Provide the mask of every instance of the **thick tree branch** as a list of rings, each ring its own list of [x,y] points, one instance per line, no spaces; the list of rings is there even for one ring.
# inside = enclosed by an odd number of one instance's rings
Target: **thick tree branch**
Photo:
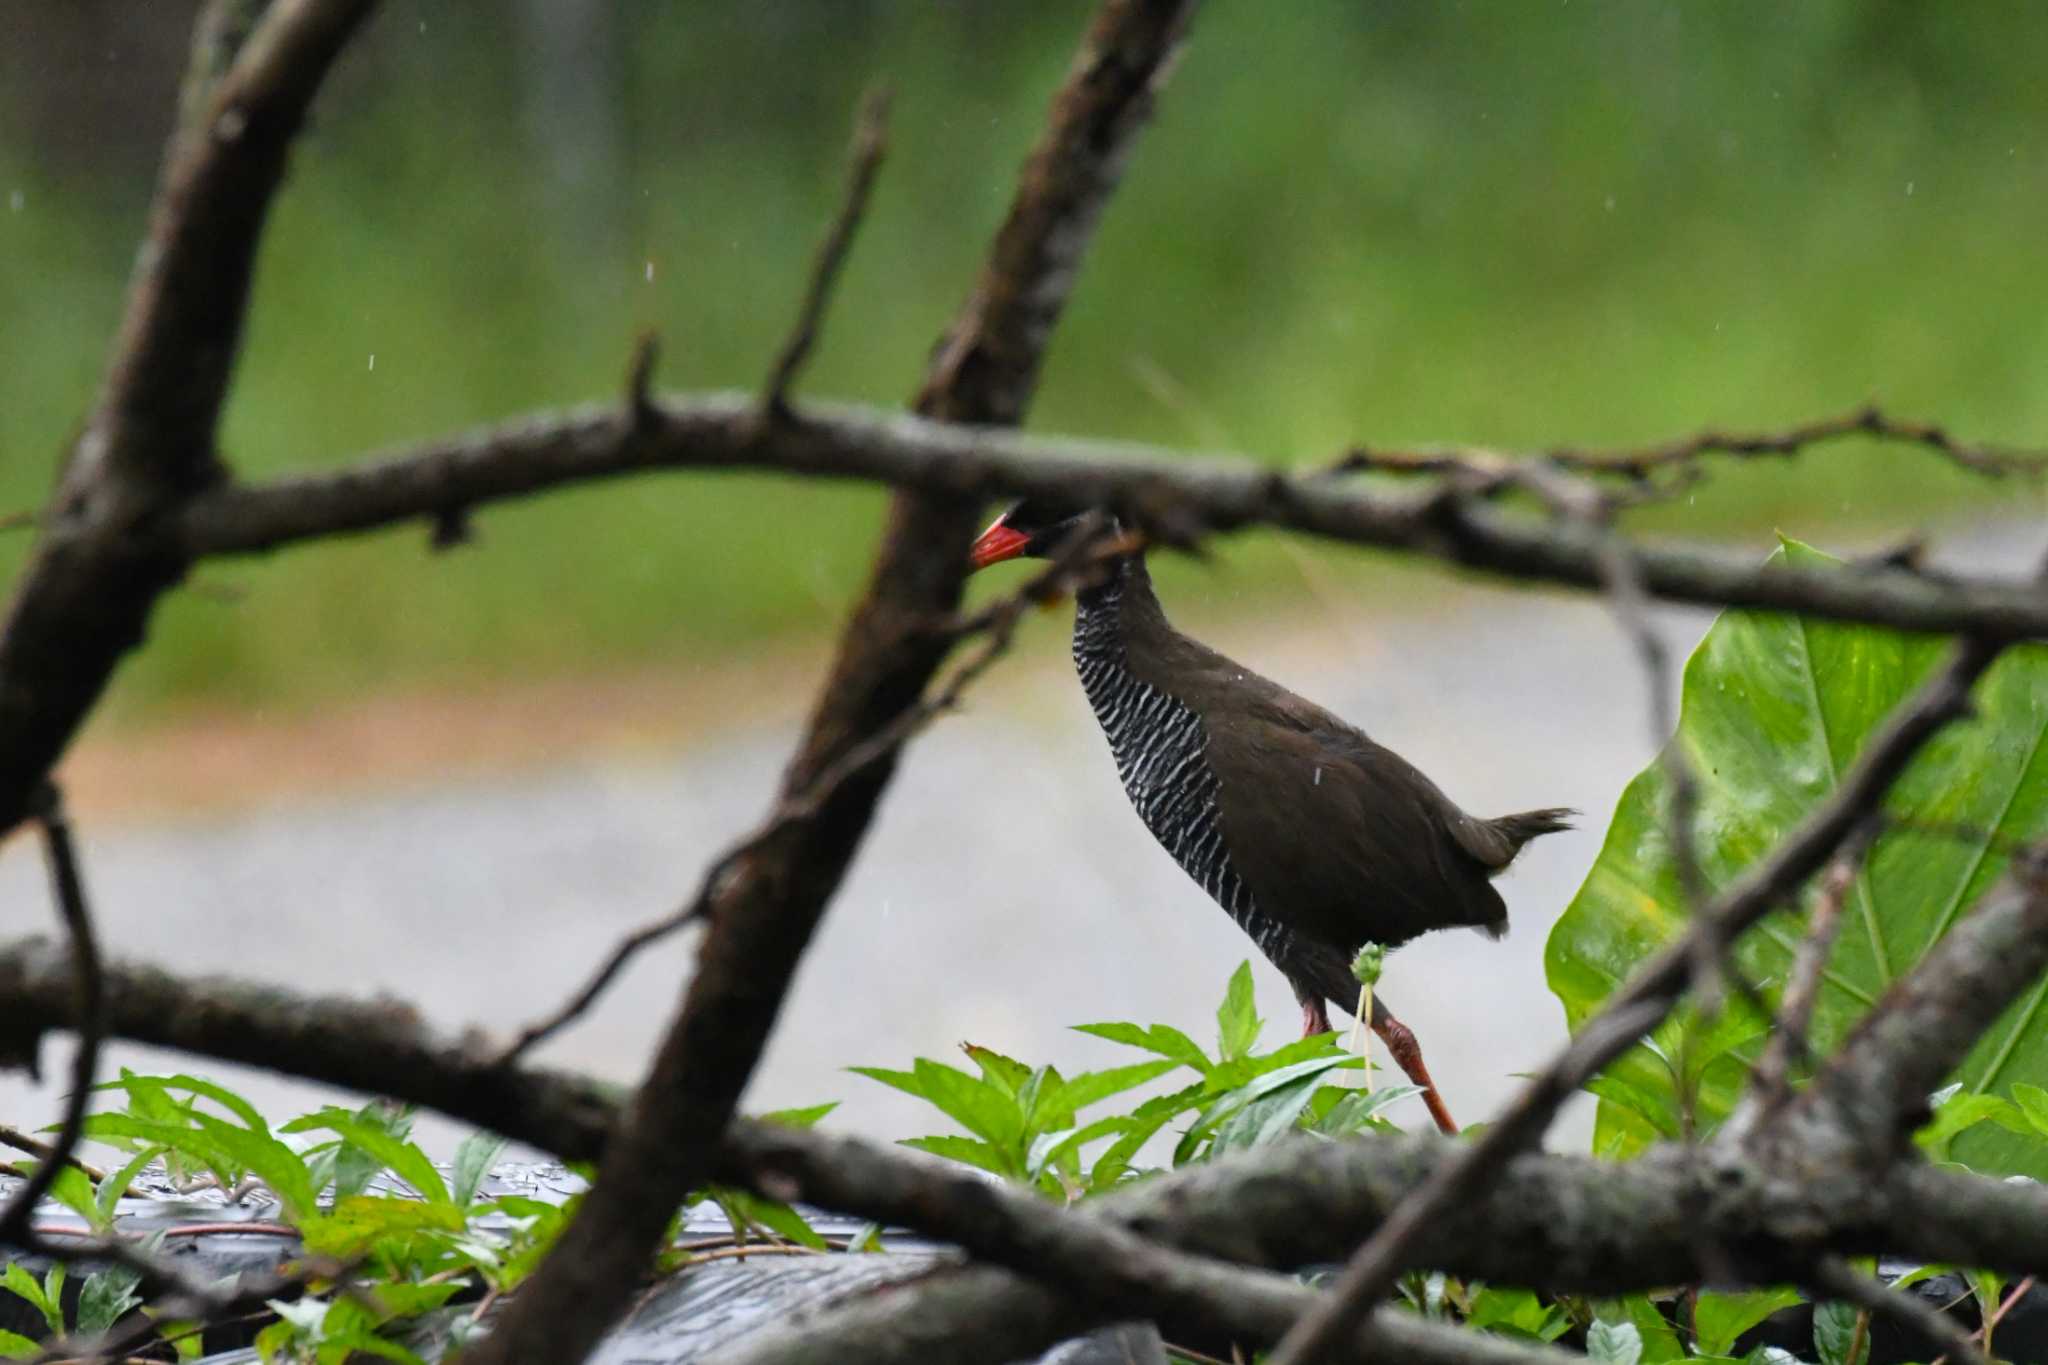
[[[798,962],[864,833],[894,766],[886,755],[834,788],[814,812],[769,836],[727,875],[715,892],[696,975],[640,1089],[606,1148],[598,1179],[554,1250],[470,1358],[473,1365],[525,1360],[580,1361],[627,1304],[676,1203],[706,1176],[737,1100],[767,1040]],[[921,412],[976,423],[1014,423],[1028,401],[1052,324],[1068,296],[1081,253],[1182,33],[1192,0],[1105,0],[1053,105],[972,299],[945,342],[917,400]],[[972,498],[898,494],[871,581],[842,634],[838,654],[783,783],[781,801],[806,791],[836,764],[914,709],[952,641],[930,625],[956,609],[977,504]],[[790,427],[795,419],[770,412],[756,427]]]
[[[29,799],[102,691],[121,656],[141,639],[157,596],[181,579],[187,562],[158,528],[190,494],[222,477],[214,452],[215,426],[236,355],[258,239],[294,137],[323,75],[372,6],[372,0],[277,0],[255,27],[230,68],[195,105],[200,115],[172,138],[106,380],[42,522],[42,535],[0,628],[0,835],[27,815]]]
[[[795,423],[767,427],[754,394],[662,401],[638,429],[623,426],[611,406],[540,415],[394,452],[343,469],[207,493],[165,528],[179,554],[195,558],[266,551],[328,535],[371,530],[434,514],[448,505],[470,506],[593,479],[669,469],[755,469],[814,477],[875,481],[970,501],[1005,495],[1052,497],[1113,508],[1128,524],[1159,528],[1170,541],[1264,524],[1358,545],[1403,550],[1511,579],[1603,591],[1609,583],[1597,532],[1580,525],[1486,508],[1471,496],[1370,490],[1311,474],[1285,475],[1247,458],[1200,458],[1161,448],[1088,440],[1028,436],[840,405],[804,405]],[[1835,571],[1760,566],[1750,557],[1668,544],[1633,549],[1644,592],[1665,600],[1708,605],[1773,608],[1928,632],[1973,633],[2000,638],[2048,638],[2048,595],[2031,582],[1927,575],[1890,564]]]
[[[1853,1200],[1813,1190],[1808,1166],[1781,1171],[1745,1152],[1659,1148],[1627,1165],[1556,1156],[1519,1155],[1492,1187],[1430,1225],[1415,1258],[1461,1275],[1564,1292],[1615,1293],[1684,1281],[1695,1274],[1702,1233],[1729,1249],[1759,1281],[1799,1277],[1819,1255],[1897,1253],[2024,1274],[2048,1263],[2048,1190],[1901,1162],[1883,1177],[1857,1176]],[[176,976],[150,966],[105,963],[107,1034],[415,1103],[579,1161],[597,1156],[617,1110],[605,1089],[577,1075],[497,1066],[484,1039],[438,1037],[401,1003],[303,996],[268,984]],[[1461,1151],[1431,1136],[1285,1144],[1166,1176],[1092,1204],[1090,1210],[1150,1239],[1205,1256],[1283,1270],[1344,1255]],[[857,1140],[741,1120],[728,1129],[712,1174],[718,1179],[928,1231],[995,1259],[1017,1256],[1016,1233],[994,1224],[984,1236],[969,1208],[949,1207],[960,1176],[914,1157]],[[0,1031],[19,1036],[76,1025],[71,955],[46,939],[0,946]],[[954,1325],[970,1331],[981,1314],[1061,1334],[1077,1329],[1070,1295],[1045,1310],[1044,1289],[1008,1271],[970,1267],[939,1278],[973,1286]],[[922,1291],[891,1296],[890,1314],[934,1320]],[[1022,1335],[1013,1349],[1056,1338]]]
[[[912,1227],[969,1249],[976,1259],[1038,1280],[1044,1287],[1002,1318],[980,1321],[961,1334],[960,1315],[934,1314],[944,1334],[894,1313],[834,1313],[826,1331],[810,1334],[802,1328],[750,1350],[742,1358],[761,1364],[874,1358],[868,1332],[918,1360],[990,1361],[1011,1358],[1021,1340],[1051,1342],[1123,1316],[1154,1320],[1171,1339],[1232,1339],[1248,1347],[1271,1343],[1311,1304],[1315,1293],[1291,1278],[1171,1250],[1098,1213],[1063,1210],[1026,1191],[956,1168],[912,1160],[865,1142],[763,1126],[752,1130],[746,1148],[746,1183],[825,1205],[858,1204],[865,1217]],[[1338,1359],[1396,1359],[1448,1365],[1509,1365],[1562,1359],[1561,1355],[1425,1323],[1410,1314],[1387,1310],[1362,1328]]]

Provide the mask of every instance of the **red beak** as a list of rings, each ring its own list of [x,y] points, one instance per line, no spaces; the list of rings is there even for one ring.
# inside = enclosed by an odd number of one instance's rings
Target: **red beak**
[[[1030,542],[1030,536],[1009,526],[1000,518],[984,531],[970,549],[970,573],[1022,555]]]

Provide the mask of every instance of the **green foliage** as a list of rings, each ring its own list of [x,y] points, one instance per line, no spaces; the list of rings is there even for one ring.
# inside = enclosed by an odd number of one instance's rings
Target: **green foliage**
[[[1868,1356],[1868,1316],[1846,1303],[1830,1302],[1817,1305],[1814,1315],[1814,1345],[1820,1365],[1863,1365]]]
[[[1718,619],[1686,667],[1677,743],[1701,784],[1696,843],[1703,874],[1711,887],[1725,887],[1827,797],[1887,715],[1936,667],[1945,647],[1937,639],[1764,612],[1729,611]],[[1920,754],[1891,792],[1885,810],[1896,822],[1874,845],[1844,904],[1844,921],[1813,1018],[1812,1041],[1825,1054],[1896,976],[1909,969],[2006,867],[2008,849],[2048,830],[2048,649],[2011,650],[1978,686],[1975,717],[1950,726]],[[1667,837],[1668,784],[1661,763],[1646,768],[1624,791],[1598,860],[1548,941],[1548,981],[1577,1029],[1641,960],[1684,930],[1686,910]],[[1626,1156],[1656,1138],[1711,1130],[1735,1101],[1768,1021],[1733,1006],[1711,1021],[1683,1011],[1611,1067],[1593,1087],[1601,1099],[1595,1148]],[[2015,1085],[2048,1082],[2048,1030],[2037,1026],[2048,983],[2017,1004],[1981,1042],[1959,1072],[1967,1093],[2012,1094]],[[2048,1176],[2048,1145],[1975,1121],[1945,1138],[1974,1169]],[[1742,938],[1736,953],[1743,970],[1772,994],[1781,985],[1802,930],[1798,915],[1787,909]],[[1772,560],[1811,567],[1835,561],[1787,539]]]
[[[1218,1011],[1215,1058],[1172,1025],[1107,1022],[1080,1026],[1077,1031],[1154,1056],[1153,1060],[1065,1077],[1053,1066],[1034,1067],[973,1043],[962,1046],[976,1073],[920,1058],[909,1071],[857,1066],[855,1072],[926,1101],[966,1131],[905,1139],[905,1145],[1033,1186],[1050,1197],[1069,1199],[1106,1190],[1145,1172],[1133,1165],[1142,1149],[1176,1119],[1187,1118],[1171,1158],[1176,1167],[1303,1132],[1332,1137],[1388,1127],[1383,1110],[1420,1092],[1405,1084],[1368,1091],[1330,1083],[1335,1072],[1360,1068],[1362,1060],[1342,1049],[1334,1034],[1316,1035],[1261,1054],[1254,1051],[1264,1023],[1257,1017],[1250,966],[1245,962],[1233,973]],[[1194,1072],[1195,1079],[1175,1090],[1149,1095],[1123,1111],[1082,1120],[1082,1112],[1179,1070]]]
[[[1795,7],[1708,6],[1687,12],[1679,63],[1665,9],[1641,6],[1209,6],[1088,258],[1032,416],[1044,428],[1300,455],[1358,440],[1613,441],[1836,410],[1868,395],[2022,442],[2048,428],[2048,339],[2010,262],[2048,214],[2037,140],[2045,103],[2025,55],[2045,50],[2048,18],[2027,5],[1975,11],[1809,0]],[[1087,8],[811,5],[804,22],[758,23],[740,0],[619,11],[617,177],[553,183],[528,139],[530,82],[506,77],[519,30],[493,10],[473,24],[373,27],[360,40],[378,80],[337,94],[277,204],[222,442],[238,473],[258,477],[545,406],[615,396],[630,336],[655,325],[670,339],[661,380],[685,388],[759,384],[840,181],[848,117],[862,87],[884,76],[899,89],[893,146],[805,391],[898,403],[966,288]],[[208,571],[249,592],[236,604],[180,593],[117,683],[120,710],[179,700],[347,696],[371,686],[703,656],[733,642],[828,627],[872,543],[874,496],[733,477],[630,484],[480,515],[478,547],[424,567],[416,530]],[[60,137],[16,109],[48,81],[67,128],[92,112],[26,47],[3,77],[10,112],[0,125],[0,311],[17,343],[0,369],[0,510],[35,506],[88,401],[117,316],[161,120]],[[1883,460],[1869,449],[1710,481],[1668,518],[1766,527],[1786,515],[1920,515],[1934,498],[2021,498],[1919,459]],[[1218,546],[1246,585],[1293,593],[1289,552],[1271,544]],[[1385,560],[1330,559],[1361,590],[1385,590]],[[182,45],[158,24],[129,51],[173,62]],[[0,535],[0,574],[29,539]]]
[[[1616,1323],[1597,1321],[1587,1330],[1587,1355],[1589,1360],[1607,1365],[1639,1365],[1643,1358],[1643,1344],[1640,1333],[1633,1323],[1626,1322]]]

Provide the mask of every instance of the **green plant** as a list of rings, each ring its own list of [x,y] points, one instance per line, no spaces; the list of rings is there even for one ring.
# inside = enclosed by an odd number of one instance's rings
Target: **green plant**
[[[1343,1050],[1334,1033],[1312,1036],[1263,1054],[1253,1051],[1264,1022],[1255,1013],[1250,966],[1245,962],[1233,973],[1219,1014],[1215,1058],[1173,1025],[1113,1022],[1079,1025],[1077,1031],[1153,1055],[1154,1060],[1064,1077],[1055,1066],[1033,1067],[977,1044],[962,1044],[978,1073],[919,1058],[909,1072],[862,1066],[853,1071],[929,1102],[969,1134],[908,1138],[904,1144],[1034,1186],[1049,1196],[1069,1199],[1106,1190],[1144,1172],[1133,1164],[1146,1144],[1178,1117],[1193,1115],[1171,1154],[1175,1168],[1302,1130],[1327,1137],[1387,1126],[1382,1111],[1420,1090],[1406,1085],[1364,1090],[1329,1083],[1333,1072],[1362,1068],[1362,1059]],[[1197,1079],[1179,1089],[1147,1097],[1126,1111],[1081,1121],[1081,1112],[1181,1069],[1193,1071]]]
[[[142,1170],[155,1162],[179,1185],[215,1185],[236,1197],[262,1189],[276,1198],[278,1217],[296,1232],[307,1252],[346,1269],[346,1286],[330,1273],[311,1274],[302,1297],[276,1299],[255,1343],[266,1360],[335,1365],[361,1355],[409,1362],[420,1358],[403,1341],[417,1320],[463,1295],[508,1293],[529,1275],[576,1209],[578,1197],[561,1204],[519,1196],[484,1197],[482,1185],[506,1146],[495,1134],[475,1133],[460,1142],[446,1175],[412,1139],[412,1111],[380,1100],[354,1110],[329,1106],[273,1128],[249,1101],[219,1083],[191,1075],[146,1076],[126,1070],[97,1089],[122,1103],[87,1118],[87,1138],[128,1154],[125,1163],[96,1182],[74,1166],[63,1170],[51,1192],[101,1235],[116,1235],[116,1205]],[[103,1333],[139,1304],[136,1273],[120,1267],[97,1271],[82,1281],[69,1322],[62,1306],[66,1272],[57,1266],[39,1282],[20,1265],[9,1265],[0,1285],[37,1308],[52,1337]],[[793,1208],[743,1191],[715,1186],[690,1194],[685,1207],[709,1198],[725,1209],[737,1240],[760,1236],[819,1249],[825,1244]],[[158,1322],[159,1339],[185,1358],[201,1353],[201,1335],[191,1322]],[[18,1334],[0,1333],[0,1357],[35,1357],[44,1346]],[[766,1115],[772,1121],[809,1125],[833,1109],[830,1104]],[[672,1236],[663,1266],[683,1265],[693,1254]],[[468,1318],[456,1317],[450,1329],[459,1340]]]
[[[1724,886],[1824,800],[1886,715],[1936,667],[1945,647],[1939,639],[1763,612],[1729,611],[1717,620],[1686,666],[1676,744],[1700,787],[1693,842],[1708,885]],[[2009,651],[1977,687],[1973,719],[1950,726],[1909,767],[1885,803],[1888,823],[1850,886],[1840,935],[1827,967],[1810,1031],[1815,1053],[1828,1052],[1884,988],[1913,965],[2005,867],[2009,848],[2048,832],[2048,664],[2048,650],[2028,646]],[[1548,941],[1548,980],[1576,1030],[1641,960],[1684,929],[1687,910],[1668,837],[1668,774],[1659,762],[1637,775],[1622,795],[1599,858]],[[1598,1079],[1597,1151],[1624,1156],[1661,1137],[1711,1131],[1737,1097],[1768,1021],[1737,1004],[1710,1019],[1682,1010]],[[1965,1094],[2013,1096],[2017,1087],[2048,1084],[2048,1029],[2036,1027],[2048,989],[2044,983],[1986,1035],[1959,1072]],[[1982,1122],[2006,1111],[1984,1104],[1956,1111],[1943,1145],[1980,1171],[2048,1176],[2048,1147],[2026,1126]],[[1770,996],[1781,984],[1802,929],[1789,909],[1766,920],[1737,944],[1737,962]],[[1806,567],[1836,563],[1822,553],[1786,538],[1773,560]]]

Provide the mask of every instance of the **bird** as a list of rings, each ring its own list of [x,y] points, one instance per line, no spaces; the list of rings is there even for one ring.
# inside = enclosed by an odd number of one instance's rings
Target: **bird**
[[[1367,942],[1393,949],[1433,929],[1470,925],[1497,940],[1507,929],[1506,905],[1492,881],[1533,837],[1570,828],[1571,809],[1550,807],[1489,819],[1468,814],[1417,768],[1346,721],[1174,629],[1154,592],[1140,538],[1117,535],[1077,595],[1072,653],[1083,690],[1106,738],[1125,792],[1144,825],[1190,877],[1221,906],[1287,980],[1301,1007],[1304,1037],[1330,1031],[1328,999],[1352,1008],[1360,996],[1352,962]],[[971,545],[968,573],[1016,558],[1050,559],[1091,528],[1119,530],[1103,513],[1028,498],[1007,508]],[[1418,1087],[1439,1130],[1459,1131],[1431,1078],[1416,1038],[1374,991],[1371,1023],[1395,1061]]]

